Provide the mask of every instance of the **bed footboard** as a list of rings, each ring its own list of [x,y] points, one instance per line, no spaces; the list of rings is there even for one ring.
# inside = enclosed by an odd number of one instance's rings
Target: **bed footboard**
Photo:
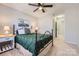
[[[44,40],[37,41],[38,39],[38,34],[36,29],[35,33],[36,31],[36,38],[35,36],[36,40],[35,43],[36,41],[35,46],[35,54],[37,55],[43,51],[51,42],[53,47],[53,29],[51,34],[49,31],[47,31],[43,34],[45,35],[40,36],[40,38],[45,36],[47,32],[48,33],[49,33],[50,36],[49,37],[44,39]],[[48,40],[45,40],[46,39]]]

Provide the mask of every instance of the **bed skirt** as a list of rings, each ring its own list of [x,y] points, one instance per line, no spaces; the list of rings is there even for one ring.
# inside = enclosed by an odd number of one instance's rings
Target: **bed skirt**
[[[16,43],[16,47],[20,52],[21,54],[22,52],[23,56],[32,56],[33,54],[29,51],[20,45],[21,44]],[[46,55],[52,46],[52,41],[42,52],[37,55],[40,56],[46,56]]]

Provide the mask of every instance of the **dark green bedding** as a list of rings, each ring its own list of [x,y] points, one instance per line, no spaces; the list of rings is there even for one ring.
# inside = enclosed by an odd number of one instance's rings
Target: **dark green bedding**
[[[32,34],[21,34],[16,36],[16,42],[23,46],[24,48],[28,50],[32,53],[34,54],[32,55],[36,55],[35,50],[36,48],[38,53],[40,49],[44,47],[44,45],[48,43],[51,39],[51,38],[53,38],[48,35],[44,35],[43,37],[43,34],[38,34],[37,44],[35,44],[36,42],[36,38],[34,33],[30,33]]]

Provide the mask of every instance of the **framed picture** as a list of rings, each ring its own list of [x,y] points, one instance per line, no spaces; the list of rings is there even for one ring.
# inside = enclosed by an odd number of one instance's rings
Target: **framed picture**
[[[18,25],[20,27],[29,27],[29,24],[25,23],[24,19],[20,19]]]

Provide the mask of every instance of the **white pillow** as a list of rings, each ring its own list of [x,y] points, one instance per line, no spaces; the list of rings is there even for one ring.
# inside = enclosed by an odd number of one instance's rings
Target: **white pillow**
[[[25,34],[25,30],[23,29],[19,29],[18,32],[18,34]]]

